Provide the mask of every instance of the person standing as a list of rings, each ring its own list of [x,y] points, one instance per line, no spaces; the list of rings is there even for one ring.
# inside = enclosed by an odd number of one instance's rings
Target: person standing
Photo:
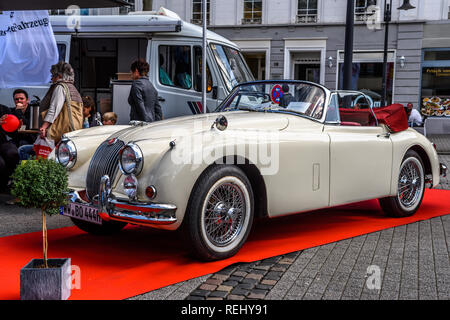
[[[162,111],[158,101],[158,94],[148,77],[149,65],[144,59],[138,59],[132,63],[130,67],[133,81],[128,99],[128,103],[131,105],[130,114],[130,121],[140,121],[151,122],[161,120],[163,119]]]
[[[83,121],[83,104],[81,96],[73,84],[74,80],[74,72],[71,64],[61,61],[51,67],[52,83],[47,93],[41,102],[40,107],[42,112],[43,122],[40,128],[40,135],[42,138],[47,137],[55,141],[55,145],[60,141],[63,134],[69,132],[82,129]]]

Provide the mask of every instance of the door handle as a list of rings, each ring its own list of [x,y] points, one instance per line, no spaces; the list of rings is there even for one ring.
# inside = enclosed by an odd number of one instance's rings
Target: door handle
[[[379,137],[390,138],[390,134],[391,135],[388,131],[387,133],[379,134],[376,136]]]
[[[165,99],[163,97],[159,96],[158,97],[158,101],[165,102]]]

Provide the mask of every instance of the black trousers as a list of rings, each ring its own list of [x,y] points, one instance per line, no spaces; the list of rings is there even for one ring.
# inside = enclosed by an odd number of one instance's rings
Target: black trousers
[[[6,190],[5,189],[10,178],[15,169],[19,162],[19,158],[18,149],[15,144],[9,141],[7,141],[0,144],[0,189]]]

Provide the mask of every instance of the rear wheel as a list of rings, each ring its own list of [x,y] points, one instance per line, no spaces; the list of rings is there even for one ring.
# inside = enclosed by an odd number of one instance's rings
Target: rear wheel
[[[110,235],[115,234],[121,231],[128,223],[124,223],[115,221],[103,221],[101,225],[96,224],[84,221],[79,219],[71,218],[72,222],[80,229],[91,234],[98,235]]]
[[[254,201],[250,182],[244,173],[236,166],[219,165],[207,169],[199,179],[193,189],[182,227],[183,234],[194,255],[203,260],[214,260],[223,259],[233,256],[242,246],[245,242],[251,229],[254,211]]]
[[[387,215],[395,217],[405,217],[413,215],[418,210],[423,198],[425,186],[424,165],[419,155],[414,150],[409,150],[406,154],[401,164],[398,179],[397,195],[390,197],[379,199],[380,205]]]

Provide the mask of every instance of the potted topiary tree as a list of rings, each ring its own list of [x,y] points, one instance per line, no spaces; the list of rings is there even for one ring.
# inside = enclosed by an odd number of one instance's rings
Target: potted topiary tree
[[[48,243],[47,236],[46,215],[58,214],[59,207],[67,203],[68,183],[68,176],[65,168],[55,161],[42,158],[36,160],[26,161],[17,167],[12,176],[13,182],[13,186],[11,191],[12,195],[18,198],[18,204],[27,207],[33,207],[41,210],[42,218],[43,244],[43,259],[32,259],[26,266],[21,269],[20,276],[20,294],[21,300],[66,300],[70,295],[70,279],[71,271],[70,258],[60,259],[47,259],[47,253]]]

